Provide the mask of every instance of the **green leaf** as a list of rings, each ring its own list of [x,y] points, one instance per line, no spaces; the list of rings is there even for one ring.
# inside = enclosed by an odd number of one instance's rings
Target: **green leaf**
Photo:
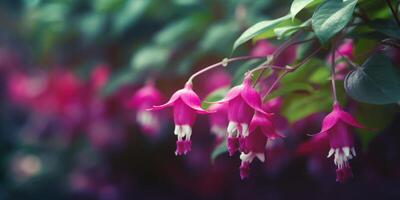
[[[165,47],[161,47],[156,45],[157,46],[147,46],[139,50],[132,58],[131,63],[131,67],[134,69],[139,71],[144,70],[150,68],[155,69],[159,69],[164,67],[167,62],[171,52],[170,51],[169,49]]]
[[[363,102],[374,104],[382,104],[395,103],[400,101],[400,71],[394,67],[389,57],[382,54],[376,54],[371,57],[358,69],[351,72],[346,76],[345,81],[345,87],[346,93],[356,100]]]
[[[208,16],[196,13],[187,17],[171,23],[166,26],[165,28],[158,32],[154,39],[157,44],[168,46],[176,46],[181,43],[185,41],[185,39],[193,38],[195,34],[199,33],[202,29],[199,27],[203,27],[204,22],[208,19]]]
[[[224,141],[220,143],[213,151],[211,155],[211,162],[213,163],[218,156],[222,154],[227,152],[228,151],[226,145],[226,140],[222,140]]]
[[[370,25],[377,31],[388,36],[393,38],[400,39],[400,29],[398,25],[392,20],[375,20],[371,22],[370,21]]]
[[[291,5],[290,12],[292,19],[294,19],[296,15],[297,14],[308,5],[315,0],[294,0]]]
[[[358,0],[349,0],[345,1],[339,0],[329,0],[322,3],[320,7],[315,11],[312,17],[312,26],[316,34],[319,39],[323,44],[327,42],[333,36],[344,28],[351,19],[356,5]]]
[[[294,82],[290,83],[287,83],[282,85],[276,90],[269,95],[263,98],[264,100],[265,101],[269,99],[272,99],[276,97],[283,96],[290,93],[297,91],[302,91],[311,92],[314,90],[312,86],[308,83],[302,82]]]
[[[126,30],[129,27],[134,25],[144,13],[150,5],[151,1],[145,0],[136,0],[132,1],[126,1],[125,5],[123,7],[119,12],[115,13],[115,17],[113,22],[112,25],[113,34],[120,34]]]
[[[290,99],[286,99],[285,105],[283,107],[282,111],[283,115],[287,118],[290,123],[292,123],[309,115],[316,112],[328,111],[332,103],[331,96],[329,90],[321,90],[319,91],[314,91],[313,93],[305,95],[303,94],[293,95]]]
[[[295,33],[300,29],[308,27],[311,20],[307,20],[307,21],[301,24],[296,23],[296,21],[293,21],[293,24],[291,25],[280,27],[274,29],[274,32],[277,37],[277,39],[284,39],[289,37]]]
[[[200,50],[204,51],[217,50],[220,52],[223,52],[227,50],[226,46],[231,45],[234,40],[235,40],[235,36],[234,36],[239,30],[239,28],[236,22],[223,22],[216,23],[206,29],[208,30],[207,31],[201,40],[200,39],[199,46]]]
[[[272,20],[267,20],[257,23],[249,28],[244,32],[240,35],[240,37],[236,40],[234,44],[233,49],[234,50],[241,45],[246,42],[250,40],[255,37],[261,33],[265,32],[265,31],[274,29],[277,25],[285,21],[290,20],[290,15],[287,15],[280,18]]]

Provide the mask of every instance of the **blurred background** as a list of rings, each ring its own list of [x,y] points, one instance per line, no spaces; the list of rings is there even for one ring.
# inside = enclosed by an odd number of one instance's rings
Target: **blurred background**
[[[359,132],[356,141],[359,154],[352,162],[354,179],[344,184],[336,184],[333,161],[326,158],[327,150],[310,152],[305,156],[298,152],[299,145],[310,139],[306,134],[318,131],[327,108],[314,109],[315,101],[304,101],[310,105],[306,108],[301,104],[287,108],[285,116],[290,122],[285,131],[288,136],[285,140],[275,142],[268,154],[266,163],[254,162],[250,179],[240,181],[239,172],[240,159],[223,154],[211,162],[210,156],[216,144],[215,137],[211,134],[207,117],[199,116],[194,128],[192,152],[186,156],[175,157],[175,137],[170,113],[161,113],[157,130],[149,131],[140,126],[137,121],[138,108],[132,105],[132,96],[151,78],[165,99],[182,86],[189,75],[199,69],[231,55],[232,43],[247,28],[258,21],[284,16],[288,11],[291,0],[48,0],[0,0],[0,199],[90,199],[111,200],[134,199],[345,199],[400,199],[400,117],[397,105],[377,106],[356,103],[349,100],[349,107],[357,110],[357,118],[375,128],[372,134]],[[202,99],[217,88],[238,82],[241,77],[233,68],[226,71],[216,71],[198,79],[194,89]],[[248,54],[254,45],[250,44],[234,53],[240,55]]]

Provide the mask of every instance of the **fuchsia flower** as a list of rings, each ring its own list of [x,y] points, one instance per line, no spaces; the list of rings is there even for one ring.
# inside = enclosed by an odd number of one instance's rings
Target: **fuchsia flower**
[[[243,151],[240,156],[241,161],[240,172],[241,179],[247,178],[249,174],[249,167],[251,162],[257,157],[261,162],[265,162],[265,154],[267,142],[268,139],[274,139],[279,138],[284,136],[277,132],[273,123],[268,117],[263,114],[256,112],[250,124],[249,131],[250,132],[248,136],[244,138],[244,142],[242,146]]]
[[[159,131],[161,126],[160,118],[159,114],[154,112],[150,112],[146,111],[154,105],[160,104],[163,98],[161,94],[154,86],[153,82],[149,82],[137,91],[133,96],[130,102],[131,106],[136,109],[136,121],[141,127],[144,133],[151,135],[153,135]]]
[[[192,133],[192,126],[196,118],[196,114],[207,114],[211,112],[205,110],[200,107],[200,100],[198,96],[192,89],[192,83],[186,83],[184,88],[179,90],[174,93],[168,102],[162,105],[156,106],[148,110],[159,110],[173,105],[174,111],[174,115],[175,129],[174,133],[178,139],[176,143],[177,147],[175,153],[177,155],[187,154],[191,149],[191,142],[190,138]]]
[[[215,112],[209,115],[209,119],[211,127],[211,132],[216,136],[219,141],[223,140],[227,135],[227,131],[228,123],[229,123],[227,115],[228,115],[228,105],[226,104],[214,104],[209,107],[209,110],[211,110]]]
[[[335,103],[333,107],[333,111],[326,116],[323,121],[321,131],[318,133],[323,134],[328,134],[330,147],[328,157],[334,156],[334,162],[337,167],[336,173],[337,175],[336,181],[343,182],[352,177],[351,168],[349,164],[349,160],[356,156],[356,153],[353,142],[353,138],[349,131],[350,127],[364,128],[363,126],[356,121],[350,114],[342,110],[339,104]]]
[[[227,129],[228,134],[227,143],[227,147],[230,155],[232,156],[239,148],[239,138],[243,137],[247,137],[249,134],[249,125],[254,114],[255,114],[255,110],[267,116],[272,115],[265,112],[261,107],[261,98],[259,94],[251,85],[251,76],[246,76],[242,84],[238,86],[232,88],[227,94],[225,98],[217,103],[228,103],[228,115],[229,123]]]

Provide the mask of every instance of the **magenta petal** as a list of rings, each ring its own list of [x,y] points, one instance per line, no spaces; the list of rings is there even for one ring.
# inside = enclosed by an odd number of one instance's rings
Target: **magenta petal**
[[[319,133],[316,134],[318,134],[326,132],[332,128],[338,121],[339,119],[338,112],[334,110],[330,113],[324,118],[322,123],[322,127]]]
[[[154,106],[151,108],[146,110],[151,111],[163,109],[167,107],[172,106],[175,102],[181,95],[183,89],[176,91],[171,97],[167,103],[161,105],[155,106]]]
[[[230,89],[230,90],[223,99],[216,102],[212,102],[215,103],[226,103],[230,101],[239,95],[242,89],[243,89],[243,85],[238,85],[240,86],[236,86]]]
[[[243,137],[240,137],[239,140],[239,150],[244,153],[246,154],[249,153],[249,149],[247,145],[247,138]]]
[[[271,116],[273,114],[265,112],[261,107],[262,103],[261,98],[259,94],[255,89],[248,85],[244,85],[242,92],[241,90],[241,95],[245,102],[251,107],[255,110],[267,116]]]
[[[185,141],[176,141],[176,148],[175,155],[181,155],[185,153]]]
[[[189,89],[181,89],[182,92],[180,96],[184,103],[190,107],[198,113],[201,114],[207,114],[211,112],[205,110],[200,107],[201,103],[199,98],[197,95],[193,90]]]
[[[227,140],[227,148],[230,156],[233,156],[235,152],[239,149],[239,141],[238,137],[228,137]]]
[[[346,112],[341,110],[342,111],[337,111],[339,112],[339,116],[342,121],[354,127],[360,128],[364,128],[365,127],[358,122],[357,121],[354,117],[350,114]]]

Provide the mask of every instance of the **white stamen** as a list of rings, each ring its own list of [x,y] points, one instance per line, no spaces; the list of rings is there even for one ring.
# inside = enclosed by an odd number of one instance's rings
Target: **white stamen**
[[[227,128],[227,133],[228,131],[229,136],[234,137],[232,136],[237,136],[238,128],[238,124],[235,122],[230,121]]]
[[[351,148],[352,153],[354,156],[355,157],[356,156],[356,152],[354,147]]]
[[[335,149],[331,148],[329,152],[327,157],[331,157],[334,153],[334,162],[336,166],[340,169],[346,166],[347,165],[349,160],[356,156],[354,147],[350,148],[351,147],[340,147],[342,148],[337,148]]]
[[[247,162],[251,163],[255,157],[256,155],[252,152],[250,152],[246,154],[245,153],[241,153],[240,158],[242,162]]]
[[[245,138],[246,137],[249,135],[248,125],[244,123],[241,124],[242,130],[242,134]]]
[[[265,160],[265,154],[263,153],[256,153],[256,157],[262,162],[266,161]]]
[[[176,125],[175,127],[174,134],[177,135],[178,141],[183,141],[181,140],[185,137],[186,140],[190,140],[191,134],[192,134],[192,130],[190,126],[191,125]]]
[[[190,140],[191,134],[192,134],[192,130],[190,126],[188,125],[184,125],[182,126],[183,132],[183,133],[186,137],[186,140]]]
[[[336,151],[332,148],[331,148],[328,153],[328,154],[327,158],[331,157],[334,153]]]
[[[350,148],[348,147],[343,147],[342,149],[346,157],[352,156],[350,154]]]

